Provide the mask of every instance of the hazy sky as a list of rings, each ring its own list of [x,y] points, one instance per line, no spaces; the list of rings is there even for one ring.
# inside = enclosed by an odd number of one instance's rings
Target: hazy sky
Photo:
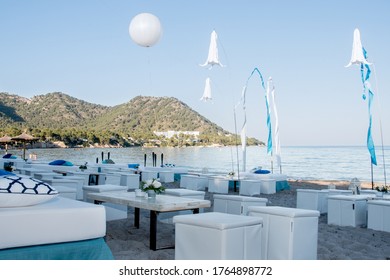
[[[208,0],[166,1],[150,0],[23,0],[0,0],[0,91],[27,97],[54,92],[62,92],[88,102],[111,106],[127,102],[138,95],[176,97],[207,118],[231,132],[235,131],[233,107],[240,99],[242,89],[254,67],[258,67],[266,80],[271,75],[276,86],[276,101],[279,114],[281,145],[365,145],[368,122],[367,102],[362,99],[362,85],[358,66],[345,68],[351,57],[354,28],[360,28],[362,42],[368,53],[368,60],[375,63],[371,80],[375,95],[373,109],[373,135],[376,146],[381,145],[380,126],[382,122],[384,143],[390,145],[390,54],[390,1],[383,0],[363,1],[314,1]],[[257,76],[248,83],[247,96],[248,135],[265,141],[267,133],[264,91]],[[140,47],[131,40],[128,29],[131,18],[142,12],[152,13],[159,18],[163,27],[163,35],[159,43],[150,48]],[[198,66],[206,60],[212,29],[218,33],[220,61],[228,67],[215,67],[210,70]],[[212,102],[200,102],[207,76],[212,80]],[[237,109],[237,130],[242,126],[242,111]]]

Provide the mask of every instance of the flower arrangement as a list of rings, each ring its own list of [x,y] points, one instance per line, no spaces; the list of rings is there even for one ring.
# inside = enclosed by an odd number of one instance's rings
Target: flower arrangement
[[[84,165],[80,165],[79,168],[81,170],[86,170],[87,168],[87,164],[88,164],[86,161]]]
[[[152,191],[153,191],[157,194],[159,194],[165,191],[165,187],[156,179],[152,179],[152,180],[143,181],[142,180],[140,189],[145,192]]]

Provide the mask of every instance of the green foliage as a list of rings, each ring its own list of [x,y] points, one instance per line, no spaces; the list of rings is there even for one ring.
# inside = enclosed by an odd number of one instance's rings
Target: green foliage
[[[240,144],[240,137],[231,134],[197,113],[184,103],[175,98],[138,96],[126,103],[111,107],[89,103],[58,92],[35,96],[29,99],[6,93],[0,93],[0,134],[13,136],[22,133],[28,128],[27,132],[47,142],[63,141],[68,147],[88,147],[92,145],[108,145],[125,147],[143,145],[178,146],[209,145],[213,144],[228,145]],[[190,135],[182,135],[168,139],[156,136],[153,131],[199,131],[201,135],[197,138]],[[248,145],[262,145],[260,141],[253,139],[248,139]]]

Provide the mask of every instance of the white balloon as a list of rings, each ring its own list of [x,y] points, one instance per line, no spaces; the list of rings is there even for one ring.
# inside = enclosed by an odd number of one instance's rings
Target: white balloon
[[[141,13],[134,17],[131,21],[129,27],[129,33],[133,41],[137,44],[141,46],[148,47],[152,46],[158,42],[161,36],[162,32],[162,28],[160,22],[158,18],[152,14],[148,13]]]

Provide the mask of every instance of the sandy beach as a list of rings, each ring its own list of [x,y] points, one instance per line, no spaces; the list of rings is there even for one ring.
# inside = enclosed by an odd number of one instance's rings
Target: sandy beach
[[[322,214],[319,219],[318,236],[318,260],[390,260],[390,232],[385,232],[377,231],[365,228],[345,227],[330,225],[327,224],[327,214]],[[168,249],[153,251],[149,249],[149,211],[141,210],[141,215],[140,228],[136,229],[133,225],[133,209],[129,209],[129,215],[128,219],[108,222],[106,240],[116,260],[174,260],[174,249]],[[296,207],[296,189],[305,188],[316,189],[327,188],[328,184],[332,183],[336,185],[337,189],[347,189],[350,182],[338,181],[289,181],[290,186],[290,190],[280,191],[275,194],[263,195],[260,196],[268,199],[268,205],[291,207]],[[174,245],[174,225],[166,222],[158,222],[158,246],[165,246]],[[177,188],[179,184],[177,182],[166,185],[169,188]],[[212,200],[212,194],[206,192],[206,199]],[[369,183],[364,183],[362,188],[371,188]],[[212,210],[211,208],[205,211]]]

